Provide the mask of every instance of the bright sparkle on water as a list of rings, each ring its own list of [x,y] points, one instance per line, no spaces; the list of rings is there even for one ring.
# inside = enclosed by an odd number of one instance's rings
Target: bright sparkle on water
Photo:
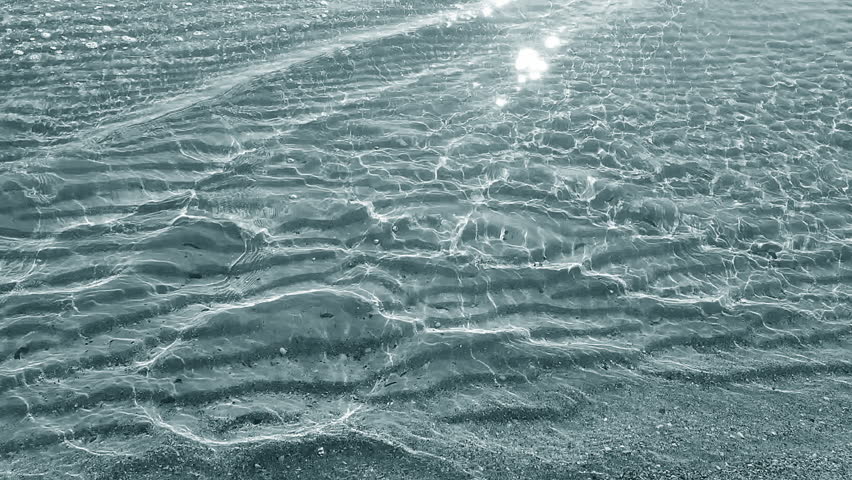
[[[548,64],[537,51],[531,48],[522,48],[519,52],[515,62],[515,67],[519,72],[518,79],[519,83],[525,83],[527,79],[532,80],[540,79],[542,75],[548,68]]]
[[[495,102],[498,107],[502,107],[506,105],[508,102],[507,96],[500,95],[496,97]]]
[[[551,49],[558,47],[561,43],[561,41],[557,36],[553,35],[551,35],[546,38],[544,43],[546,48]]]

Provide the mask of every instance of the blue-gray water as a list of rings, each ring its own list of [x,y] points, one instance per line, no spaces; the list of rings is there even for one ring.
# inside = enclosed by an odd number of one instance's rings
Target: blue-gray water
[[[291,479],[850,478],[852,457],[852,3],[846,0],[582,0],[570,1],[300,0],[138,0],[1,0],[0,30],[0,475],[8,478],[181,479],[210,478]]]

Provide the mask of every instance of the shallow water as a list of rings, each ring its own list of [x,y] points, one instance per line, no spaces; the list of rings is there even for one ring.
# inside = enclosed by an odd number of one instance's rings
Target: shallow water
[[[0,17],[0,441],[0,476],[11,478],[785,478],[849,478],[852,474],[852,211],[852,4],[847,1],[495,0],[480,2],[390,1],[89,1],[5,0]]]

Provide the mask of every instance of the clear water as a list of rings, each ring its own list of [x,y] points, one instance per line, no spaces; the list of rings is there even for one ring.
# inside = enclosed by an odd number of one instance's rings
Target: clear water
[[[0,21],[0,474],[9,478],[330,478],[506,479],[623,478],[850,478],[852,471],[852,201],[852,3],[843,0],[743,1],[618,0],[441,2],[416,0],[90,1],[3,0]]]

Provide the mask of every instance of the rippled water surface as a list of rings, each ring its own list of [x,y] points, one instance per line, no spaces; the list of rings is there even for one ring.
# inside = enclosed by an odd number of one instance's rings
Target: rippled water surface
[[[850,478],[852,471],[852,3],[845,0],[583,0],[567,1],[303,0],[91,1],[1,0],[0,31],[0,475],[10,478],[181,479],[207,478],[290,479]]]

